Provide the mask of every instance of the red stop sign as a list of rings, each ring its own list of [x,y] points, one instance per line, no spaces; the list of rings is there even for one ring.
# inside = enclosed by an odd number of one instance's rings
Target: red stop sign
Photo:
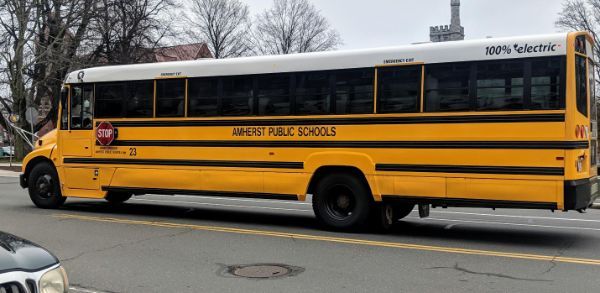
[[[115,137],[115,130],[111,123],[109,122],[102,122],[97,126],[96,133],[96,137],[99,144],[103,146],[107,146],[109,145],[114,141]]]

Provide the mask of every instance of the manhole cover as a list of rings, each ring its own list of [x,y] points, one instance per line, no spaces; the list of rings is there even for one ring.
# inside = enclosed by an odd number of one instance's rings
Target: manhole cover
[[[228,274],[233,276],[238,277],[253,279],[269,279],[285,277],[294,276],[304,271],[304,269],[287,265],[277,264],[252,264],[250,265],[239,265],[227,266],[226,270]]]
[[[288,274],[290,271],[289,269],[281,266],[273,265],[251,265],[253,266],[248,266],[237,268],[231,273],[237,276],[251,278],[265,278],[280,277]]]

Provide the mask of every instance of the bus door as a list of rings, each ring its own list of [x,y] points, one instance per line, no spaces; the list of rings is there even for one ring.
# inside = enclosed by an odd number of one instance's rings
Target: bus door
[[[61,132],[61,146],[63,158],[83,158],[92,156],[92,143],[94,142],[93,119],[94,91],[94,87],[91,83],[81,85],[71,85],[69,99],[68,130]],[[97,178],[98,168],[68,166],[66,163],[64,168],[66,180],[64,182],[67,188],[84,189],[98,189],[98,183]]]

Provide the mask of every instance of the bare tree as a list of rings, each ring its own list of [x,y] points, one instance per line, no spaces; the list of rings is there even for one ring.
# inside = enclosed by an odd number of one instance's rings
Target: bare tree
[[[600,0],[566,0],[563,5],[563,9],[559,16],[559,18],[556,23],[557,27],[568,30],[583,31],[588,31],[594,36],[594,40],[593,48],[595,56],[600,56],[600,40],[598,37],[598,33],[600,33]],[[600,70],[598,66],[596,69]]]
[[[17,126],[24,129],[30,129],[32,125],[25,120],[25,112],[27,107],[36,107],[42,97],[52,97],[58,93],[63,76],[68,70],[73,56],[89,21],[93,0],[49,0],[45,1],[33,0],[5,0],[0,3],[0,69],[1,80],[7,84],[8,92],[2,100],[2,106],[6,113],[14,114],[19,117]],[[17,158],[22,158],[27,150],[24,139],[17,137],[15,153]],[[37,129],[55,117],[55,113],[34,127]],[[57,99],[53,99],[54,108],[56,108]],[[70,33],[74,29],[76,34]]]
[[[71,70],[85,65],[78,63],[76,56],[77,51],[80,47],[94,14],[95,9],[94,0],[53,0],[41,2],[39,17],[41,23],[35,43],[35,53],[38,58],[35,63],[32,74],[36,88],[35,105],[39,105],[43,98],[50,98],[51,108],[45,117],[35,125],[34,131],[37,131],[46,124],[56,122],[58,110],[58,98],[64,76]]]
[[[255,42],[255,50],[260,54],[285,54],[333,50],[343,43],[338,32],[332,28],[327,20],[320,12],[317,8],[306,0],[274,0],[274,6],[258,15],[255,20],[254,38]]]
[[[86,40],[85,46],[87,51],[83,52],[88,62],[95,64],[128,64],[144,62],[148,62],[149,55],[158,47],[160,42],[170,31],[169,21],[162,18],[168,10],[174,7],[174,2],[170,0],[102,0],[97,3],[97,15],[90,27]]]
[[[566,0],[563,5],[563,9],[556,23],[556,26],[567,30],[584,31],[590,32],[594,36],[593,51],[597,63],[597,59],[600,54],[600,41],[599,37],[600,29],[600,0]],[[595,66],[596,84],[596,88],[600,87],[600,66]],[[599,107],[595,110],[600,110],[600,104]]]
[[[207,43],[215,58],[219,59],[221,58],[238,57],[246,54],[250,51],[249,42],[249,36],[251,24],[248,5],[243,3],[238,0],[192,0],[191,12],[186,17],[190,25],[188,32],[193,38],[203,40]]]
[[[35,3],[25,0],[6,0],[0,3],[0,23],[1,31],[0,39],[4,39],[3,46],[0,50],[0,57],[5,68],[2,72],[5,74],[11,96],[9,98],[10,103],[3,103],[3,105],[9,113],[15,114],[22,118],[19,121],[18,126],[24,128],[29,124],[24,120],[28,98],[30,102],[34,92],[30,89],[31,80],[26,74],[34,56],[31,45],[35,37],[36,30],[39,26],[39,22],[36,13],[38,7]],[[17,139],[15,153],[16,157],[20,158],[24,157],[25,151],[25,141],[21,139]]]

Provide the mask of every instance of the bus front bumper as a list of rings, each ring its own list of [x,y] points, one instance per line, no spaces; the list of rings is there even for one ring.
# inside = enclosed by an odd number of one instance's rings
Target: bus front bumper
[[[26,179],[25,174],[20,174],[19,177],[19,182],[21,187],[23,188],[27,188],[28,186],[27,180]]]
[[[598,187],[599,182],[597,176],[592,178],[570,181],[565,181],[564,186],[564,210],[580,210],[588,208],[595,200],[600,195]]]

